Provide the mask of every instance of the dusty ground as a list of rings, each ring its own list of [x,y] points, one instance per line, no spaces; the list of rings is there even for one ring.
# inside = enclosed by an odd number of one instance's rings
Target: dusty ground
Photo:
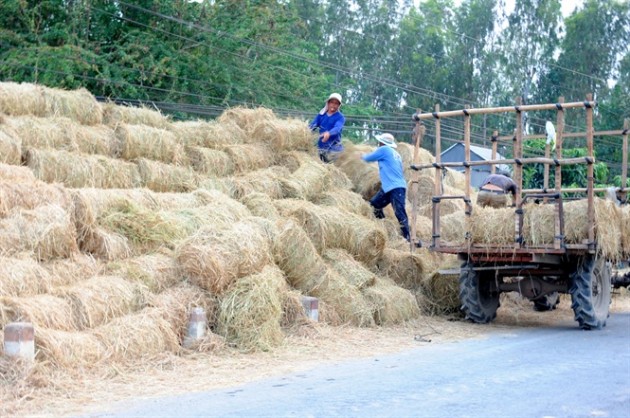
[[[140,399],[214,389],[238,385],[258,379],[311,369],[322,363],[392,353],[427,344],[441,344],[450,341],[473,338],[484,338],[491,333],[513,328],[544,326],[560,326],[575,327],[569,297],[565,294],[557,311],[542,313],[534,312],[529,301],[512,298],[504,298],[496,321],[488,325],[479,325],[465,322],[457,318],[425,317],[400,327],[361,329],[349,327],[332,327],[317,325],[304,336],[295,335],[287,338],[284,345],[269,353],[246,354],[223,348],[207,353],[185,353],[142,362],[135,366],[113,367],[51,374],[48,368],[31,370],[24,379],[5,373],[4,381],[0,380],[0,416],[67,416],[103,412],[114,402],[131,399]],[[611,312],[630,312],[630,296],[627,290],[614,294]]]

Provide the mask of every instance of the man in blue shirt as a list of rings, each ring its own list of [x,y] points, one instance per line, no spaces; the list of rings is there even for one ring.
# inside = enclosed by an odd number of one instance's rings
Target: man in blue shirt
[[[341,142],[341,136],[345,121],[344,115],[339,111],[342,101],[341,95],[337,93],[333,93],[328,98],[326,104],[309,126],[311,130],[319,129],[318,149],[320,158],[323,162],[328,163],[334,161],[343,150],[343,146]]]
[[[385,133],[375,137],[379,143],[378,148],[372,153],[363,155],[362,159],[367,162],[372,162],[377,161],[379,166],[379,174],[381,181],[381,188],[377,194],[370,200],[375,216],[380,219],[384,218],[383,208],[391,203],[400,225],[401,233],[405,239],[410,240],[410,236],[408,219],[405,207],[407,182],[404,177],[402,159],[400,155],[395,149],[397,146],[395,142],[395,138],[390,133]]]

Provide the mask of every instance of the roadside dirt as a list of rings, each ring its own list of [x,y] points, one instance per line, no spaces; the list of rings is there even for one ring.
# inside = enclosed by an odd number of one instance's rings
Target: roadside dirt
[[[254,353],[240,353],[225,347],[204,353],[191,352],[140,361],[136,365],[50,373],[50,369],[32,372],[26,385],[18,380],[11,383],[0,381],[0,416],[72,416],[102,413],[115,402],[181,394],[234,386],[265,378],[312,369],[322,364],[399,352],[416,347],[474,338],[484,338],[493,333],[522,327],[576,327],[568,296],[563,294],[558,310],[542,313],[533,311],[531,302],[517,298],[504,297],[495,322],[488,325],[473,324],[454,317],[423,317],[411,323],[397,327],[363,329],[348,327],[330,327],[317,324],[306,332],[288,337],[283,345],[272,352]],[[611,312],[630,312],[630,293],[624,289],[614,294]]]

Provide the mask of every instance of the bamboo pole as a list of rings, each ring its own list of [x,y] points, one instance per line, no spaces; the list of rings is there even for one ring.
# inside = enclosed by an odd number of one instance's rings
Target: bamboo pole
[[[432,230],[432,245],[435,247],[439,247],[440,243],[440,224],[439,220],[440,208],[440,201],[433,203]],[[435,161],[438,165],[441,161],[441,122],[439,118],[436,118],[435,123],[435,138],[436,142],[435,147]],[[438,166],[435,171],[434,195],[438,196],[442,195],[442,168]],[[439,113],[440,106],[436,103],[434,112]]]
[[[560,194],[560,198],[555,200],[554,207],[554,248],[561,248],[564,244],[564,227],[562,205],[562,199]],[[556,118],[556,139],[555,152],[556,160],[558,161],[562,160],[562,154],[564,123],[564,97],[559,97],[558,102],[561,106],[557,109]],[[561,190],[561,165],[556,165],[555,170],[555,191],[559,194]]]
[[[515,164],[517,161],[516,157],[515,159],[503,159],[479,161],[469,161],[468,163],[460,162],[439,162],[428,164],[415,164],[411,166],[412,169],[417,170],[432,168],[439,166],[440,168],[457,167],[464,167],[468,165],[472,167],[486,165],[511,164]],[[589,159],[588,157],[577,157],[560,159],[539,157],[532,157],[528,158],[523,158],[517,159],[522,165],[534,163],[559,165],[560,166],[582,164],[587,163]]]
[[[586,188],[563,188],[561,193],[586,193],[589,189],[585,187]],[[527,194],[536,193],[545,193],[545,192],[549,193],[555,189],[526,189],[522,191]],[[602,188],[593,188],[594,193],[606,193],[609,188],[605,188],[601,187]],[[615,188],[616,191],[620,191],[620,188]]]
[[[556,110],[559,104],[545,104],[523,105],[518,104],[515,106],[509,106],[489,108],[468,108],[460,110],[431,113],[417,114],[416,117],[422,120],[433,118],[459,116],[501,113],[514,112],[518,113],[530,111],[551,110]],[[562,109],[573,108],[580,108],[588,106],[595,106],[594,102],[590,101],[588,102],[575,102],[562,104]]]
[[[624,130],[609,130],[607,131],[596,131],[592,134],[595,136],[610,136],[623,135]],[[564,136],[566,138],[577,138],[586,137],[587,133],[585,132],[576,132],[572,133],[565,133]],[[524,140],[529,139],[545,139],[547,135],[543,134],[533,134],[531,135],[522,136]],[[498,139],[500,141],[508,141],[513,140],[513,136],[505,135],[503,136],[499,136]]]
[[[630,120],[626,119],[624,121],[623,141],[622,144],[622,163],[621,186],[621,197],[625,200],[627,200],[627,186],[628,164],[628,132],[630,124]]]
[[[514,171],[514,181],[517,186],[517,192],[514,198],[515,199],[514,203],[517,209],[516,211],[515,224],[515,238],[516,248],[521,248],[523,243],[522,236],[523,218],[524,220],[523,211],[521,205],[522,175],[522,166],[520,160],[522,155],[523,116],[520,109],[522,100],[521,97],[517,98],[516,113],[516,128],[513,155],[516,163]]]
[[[594,195],[593,191],[594,183],[594,168],[593,164],[594,160],[593,156],[594,152],[593,139],[593,110],[592,106],[586,106],[587,149],[588,156],[591,156],[591,161],[587,167],[587,187],[589,190],[587,191],[588,207],[588,231],[589,249],[594,249],[595,232],[594,217]],[[592,99],[592,94],[588,94],[586,99],[590,102]]]
[[[470,201],[471,175],[471,166],[467,163],[471,161],[470,154],[470,137],[471,117],[466,111],[464,114],[464,130],[465,152],[465,193],[466,201]],[[466,215],[469,216],[472,215],[467,211]]]
[[[417,209],[418,203],[418,190],[419,172],[413,172],[412,187],[412,207],[410,231],[410,238],[409,242],[410,246],[410,251],[413,252],[416,244],[416,232]],[[424,134],[424,126],[421,121],[422,120],[414,118],[416,125],[416,132],[414,140],[414,146],[413,165],[417,164],[419,157],[419,152],[420,144],[422,143]],[[422,110],[418,109],[416,115],[420,114]]]
[[[496,160],[498,144],[497,142],[498,130],[494,130],[491,138],[492,148],[491,160]],[[495,174],[496,170],[496,168],[494,164],[492,164],[491,167],[491,174]]]

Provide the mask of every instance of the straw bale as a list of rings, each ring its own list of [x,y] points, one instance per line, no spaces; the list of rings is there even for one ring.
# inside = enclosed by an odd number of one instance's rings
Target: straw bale
[[[471,233],[472,242],[476,244],[485,244],[508,245],[513,244],[515,239],[515,213],[513,208],[498,208],[475,206],[471,215],[467,223]]]
[[[155,110],[144,106],[139,107],[119,105],[109,102],[101,105],[103,113],[103,123],[114,127],[123,124],[144,125],[160,129],[168,128],[170,123],[167,117],[161,114],[159,110]]]
[[[415,224],[416,228],[416,238],[420,239],[423,242],[428,243],[432,243],[433,226],[432,222],[432,218],[427,217],[419,215],[417,215]],[[440,219],[442,224],[442,220],[446,218],[445,217]],[[462,218],[464,216],[460,215]]]
[[[370,218],[373,216],[373,210],[371,206],[360,194],[341,188],[333,188],[320,194],[313,199],[313,202],[318,205],[330,206],[337,207],[362,216]]]
[[[79,282],[72,286],[55,289],[54,294],[69,301],[73,309],[74,321],[79,329],[94,328],[108,322],[114,318],[122,316],[141,309],[145,302],[147,289],[138,283],[133,283],[116,276],[95,276],[87,280]]]
[[[51,185],[37,180],[26,182],[5,181],[4,179],[0,179],[0,217],[7,217],[12,211],[22,209],[34,209],[39,206],[50,204],[55,204],[67,210],[71,210],[71,203],[70,194],[66,189],[59,185]]]
[[[196,172],[206,175],[213,176],[222,177],[230,175],[234,173],[234,164],[231,158],[225,151],[196,146],[186,146],[186,153],[191,165]]]
[[[250,141],[261,143],[272,148],[274,151],[279,152],[293,150],[307,151],[312,148],[317,136],[311,132],[306,122],[295,119],[275,119],[265,118],[255,121],[251,130]]]
[[[258,144],[239,144],[223,146],[222,150],[231,158],[236,173],[240,173],[257,170],[271,166],[274,162],[274,157],[272,149],[266,146]]]
[[[554,239],[554,217],[554,205],[550,204],[529,204],[524,206],[524,210],[525,214],[523,224],[523,233],[525,240],[528,244],[537,246],[547,244],[552,244]],[[509,211],[512,213],[511,235],[514,235],[514,224],[516,217],[513,209]],[[578,231],[571,231],[572,235]]]
[[[38,327],[35,333],[35,342],[37,353],[37,359],[40,361],[48,361],[58,367],[75,369],[78,367],[86,367],[93,366],[106,359],[106,352],[105,348],[102,344],[93,334],[86,332],[73,332],[63,331]]]
[[[291,173],[298,169],[302,163],[307,161],[311,161],[319,158],[315,152],[316,147],[312,147],[309,151],[286,151],[278,152],[276,156],[277,163],[282,166],[287,168]]]
[[[353,190],[363,196],[364,199],[369,200],[380,190],[381,186],[378,168],[378,164],[372,164],[364,162],[360,157],[364,154],[372,150],[350,144],[347,144],[345,150],[334,163],[351,181],[353,185]]]
[[[113,156],[116,143],[116,138],[115,131],[110,127],[106,125],[85,126],[81,125],[76,127],[76,136],[75,141],[79,152],[87,154],[98,154],[106,156]]]
[[[369,270],[359,262],[354,259],[348,252],[342,249],[327,249],[323,255],[324,260],[328,263],[330,267],[334,270],[351,285],[355,286],[356,288],[361,289],[373,285],[376,280],[376,276],[373,272]]]
[[[61,117],[53,118],[42,118],[30,116],[19,116],[7,120],[6,125],[16,136],[20,138],[23,151],[33,148],[39,149],[62,150],[74,152],[78,150],[78,146],[76,141],[78,125],[70,119]]]
[[[240,198],[240,202],[244,204],[254,216],[258,216],[273,220],[280,219],[280,215],[273,203],[273,199],[264,193],[258,192],[252,192]]]
[[[398,142],[398,146],[396,150],[401,155],[403,163],[404,174],[407,179],[411,178],[413,172],[410,167],[414,162],[414,158],[415,147],[411,144],[402,142]],[[419,146],[418,153],[418,164],[430,164],[435,162],[435,158],[431,152]],[[423,172],[433,174],[433,170],[423,170]]]
[[[35,84],[28,83],[0,82],[0,113],[4,113],[8,115],[16,116],[21,115],[27,115],[44,116],[46,113],[46,103],[44,99],[43,87]]]
[[[284,196],[288,198],[297,198],[310,200],[328,188],[330,182],[329,173],[324,164],[318,161],[312,160],[306,160],[301,164],[299,168],[282,181],[282,187]]]
[[[446,169],[443,179],[444,184],[458,190],[465,191],[466,186],[465,181],[465,173],[452,169]]]
[[[66,300],[62,298],[48,294],[42,294],[26,297],[0,297],[0,328],[11,322],[31,322],[37,328],[41,327],[69,331],[77,330],[73,315],[71,304]]]
[[[249,221],[243,221],[236,223],[225,229],[219,229],[215,226],[202,228],[199,232],[184,241],[177,249],[177,259],[184,272],[193,283],[218,295],[222,293],[228,286],[238,278],[258,272],[271,261],[271,249],[265,231],[257,223]]]
[[[106,267],[107,274],[118,275],[131,281],[144,284],[150,292],[159,293],[179,283],[182,279],[179,269],[174,256],[161,253],[153,253],[123,260],[118,260],[108,263]]]
[[[17,258],[0,256],[0,296],[22,297],[35,295],[48,292],[51,288],[51,278],[49,273],[32,258]]]
[[[197,188],[198,180],[193,170],[188,167],[181,167],[141,158],[137,160],[137,166],[139,171],[143,186],[157,192],[188,192]]]
[[[88,279],[96,275],[101,273],[102,267],[95,258],[87,254],[79,253],[74,253],[71,258],[51,260],[40,264],[47,272],[50,276],[51,286],[53,288],[60,286],[69,286],[79,281]]]
[[[441,217],[454,213],[458,213],[462,217],[466,214],[464,213],[465,205],[463,200],[447,199],[440,202],[439,208],[439,212]],[[433,213],[433,205],[430,201],[418,208],[418,214],[427,218],[432,219]]]
[[[135,164],[114,159],[99,155],[89,155],[72,153],[64,151],[30,149],[26,154],[26,164],[33,172],[37,178],[48,183],[60,182],[67,187],[125,188],[135,188],[141,183],[138,168]]]
[[[27,167],[17,166],[0,163],[0,178],[5,181],[24,182],[34,182],[37,180],[34,175],[32,171]]]
[[[481,216],[476,217],[474,221],[468,221],[464,213],[456,212],[440,218],[440,238],[442,243],[447,243],[463,245],[466,243],[466,236],[470,228],[471,224],[479,230],[483,230],[485,219]],[[489,229],[488,233],[492,234],[495,232]],[[474,212],[479,210],[479,208],[475,206]],[[491,235],[490,239],[494,239],[494,235]],[[513,228],[513,219],[510,224]],[[486,228],[489,225],[485,224]],[[513,235],[513,229],[512,231],[511,235]],[[505,237],[501,239],[508,239]]]
[[[3,163],[15,165],[20,165],[21,161],[22,145],[21,139],[11,129],[0,124],[0,163]]]
[[[226,338],[229,343],[233,343],[240,349],[250,351],[262,350],[268,351],[279,345],[284,337],[281,326],[282,310],[287,288],[283,273],[274,265],[264,267],[261,272],[244,277],[231,285],[220,302],[217,326],[218,333]]]
[[[63,258],[68,257],[78,250],[77,243],[76,231],[68,213],[65,209],[58,205],[51,204],[37,207],[36,209],[15,211],[7,218],[0,220],[0,253],[7,254],[13,254],[21,252],[33,252],[35,257],[39,260],[49,260],[55,258]]]
[[[186,146],[195,146],[218,149],[230,144],[241,144],[245,142],[246,135],[245,131],[233,122],[225,122],[219,123],[215,121],[182,121],[174,122],[170,125],[170,129],[175,135],[179,143]]]
[[[199,190],[218,191],[223,193],[231,198],[236,198],[241,193],[243,189],[238,183],[235,177],[217,178],[205,178],[201,177],[199,181]]]
[[[624,256],[629,257],[630,259],[630,205],[624,205],[621,210],[621,220],[622,218],[621,226],[621,233],[622,247]]]
[[[427,275],[423,281],[423,292],[426,297],[427,304],[425,307],[431,314],[449,314],[460,312],[461,303],[459,297],[459,276],[454,274],[442,275],[436,270],[433,274]]]
[[[378,278],[374,284],[363,289],[362,292],[366,299],[373,306],[373,316],[376,324],[383,326],[398,324],[420,317],[420,309],[414,293],[398,286],[393,281],[386,279]]]
[[[127,238],[119,234],[112,233],[101,227],[90,227],[79,236],[78,240],[79,248],[84,252],[92,255],[98,259],[108,261],[127,258],[132,255],[131,247]]]
[[[277,166],[273,166],[268,168],[249,172],[237,177],[233,177],[233,184],[235,188],[235,194],[236,198],[241,198],[250,194],[258,192],[266,194],[270,197],[275,199],[282,198],[285,193],[285,187],[286,179],[289,175],[288,171],[285,167]]]
[[[276,118],[272,110],[261,107],[252,109],[241,107],[240,106],[228,109],[222,113],[218,120],[219,124],[233,123],[246,131],[250,136],[257,123],[263,120],[275,120]]]
[[[622,238],[621,234],[622,228],[622,220],[620,208],[616,206],[614,202],[606,199],[595,199],[595,229],[598,253],[607,259],[614,262],[621,259],[622,251]]]
[[[139,312],[114,319],[108,323],[95,329],[93,333],[106,348],[110,360],[118,362],[130,362],[142,357],[159,355],[167,351],[175,352],[179,351],[179,340],[170,323],[165,319],[163,310],[158,308],[146,308]]]
[[[287,335],[302,337],[310,337],[314,335],[316,331],[315,329],[316,323],[307,316],[302,301],[304,297],[302,293],[296,290],[288,290],[285,294],[282,310],[283,312],[281,322],[281,327]],[[317,322],[322,322],[319,318]]]
[[[53,88],[44,87],[43,92],[44,98],[46,105],[46,116],[66,117],[85,125],[96,125],[103,122],[103,109],[92,94],[88,90],[81,88],[77,90],[69,91]]]
[[[281,219],[276,222],[277,232],[273,245],[273,253],[275,262],[283,271],[292,287],[300,290],[306,294],[321,284],[325,267],[325,263],[319,254],[306,233],[295,221]]]
[[[340,190],[341,189],[350,191],[354,187],[352,182],[348,176],[339,168],[332,164],[323,165],[328,172],[328,188]]]
[[[425,265],[421,256],[417,252],[404,251],[388,248],[386,248],[380,258],[377,262],[375,268],[379,275],[388,277],[401,287],[412,290],[417,289],[421,283],[423,276],[426,271]]]
[[[145,158],[151,160],[178,165],[182,163],[185,156],[183,146],[177,142],[174,134],[168,130],[148,126],[138,125],[121,124],[115,128],[116,140],[113,152],[115,157],[127,160],[134,160],[140,158]]]

